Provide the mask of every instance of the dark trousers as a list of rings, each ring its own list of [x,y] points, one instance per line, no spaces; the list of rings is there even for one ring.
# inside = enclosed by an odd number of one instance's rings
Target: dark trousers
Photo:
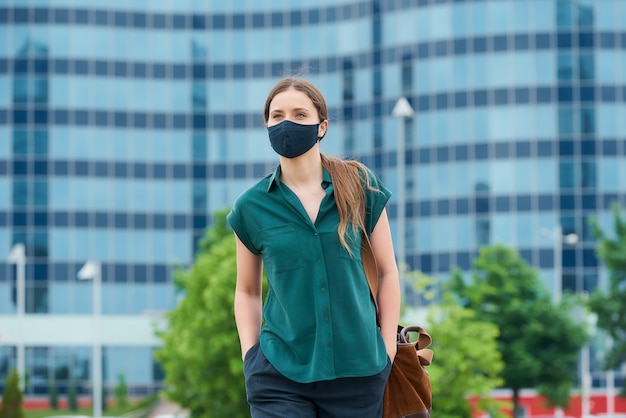
[[[380,373],[367,377],[343,378],[327,381],[308,383],[297,383],[282,375],[268,362],[258,343],[245,355],[244,372],[246,382],[247,398],[253,418],[380,418],[382,414],[382,402],[385,385],[391,369],[391,363]]]

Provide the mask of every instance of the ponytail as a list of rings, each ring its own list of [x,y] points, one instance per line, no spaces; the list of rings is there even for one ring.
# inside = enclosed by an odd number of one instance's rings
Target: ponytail
[[[370,185],[369,172],[362,163],[352,160],[345,160],[335,157],[328,157],[321,153],[322,166],[329,172],[332,179],[336,204],[338,209],[340,219],[338,229],[338,233],[340,241],[343,247],[352,255],[348,242],[348,228],[350,225],[355,234],[365,230],[365,208],[366,204],[365,199],[364,187],[373,190],[377,190]]]

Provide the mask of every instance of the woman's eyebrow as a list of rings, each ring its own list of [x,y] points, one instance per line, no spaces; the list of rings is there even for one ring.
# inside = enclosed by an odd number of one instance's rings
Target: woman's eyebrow
[[[291,111],[304,111],[309,112],[310,110],[310,109],[306,107],[302,107],[298,106],[299,107],[292,108]],[[275,109],[270,109],[270,113],[276,113],[283,112],[285,111],[281,108],[273,108]]]

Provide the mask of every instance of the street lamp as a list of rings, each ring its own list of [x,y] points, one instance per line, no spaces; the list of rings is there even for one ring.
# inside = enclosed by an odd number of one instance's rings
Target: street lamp
[[[590,363],[590,347],[589,340],[587,340],[581,350],[580,356],[581,396],[581,413],[584,418],[590,416],[591,408],[590,396],[592,385],[592,381]],[[597,316],[588,312],[587,308],[583,305],[577,309],[578,313],[576,318],[580,323],[584,323],[588,332],[592,335],[595,334],[597,320]],[[588,299],[588,294],[585,290],[581,295],[582,300],[585,301]],[[607,395],[607,409],[611,408],[608,401],[608,392]]]
[[[83,266],[77,274],[78,279],[85,280],[93,280],[92,292],[93,306],[93,320],[94,318],[92,341],[92,384],[93,414],[94,418],[98,418],[102,416],[102,358],[100,337],[101,293],[101,267],[100,262],[89,260]]]
[[[25,269],[26,263],[25,246],[21,242],[13,246],[8,256],[8,262],[16,265],[16,303],[18,323],[18,333],[20,333],[17,342],[17,369],[20,380],[19,381],[20,390],[24,391],[25,387],[25,350],[23,338],[21,334],[23,329],[23,323],[25,312]]]
[[[401,96],[396,103],[391,114],[399,120],[399,129],[397,149],[398,190],[398,211],[397,215],[398,223],[398,263],[400,270],[401,277],[406,261],[406,245],[405,241],[406,227],[405,228],[406,218],[405,210],[406,204],[406,179],[405,181],[406,161],[405,151],[406,137],[405,120],[413,116],[414,111],[407,99]]]
[[[554,283],[553,284],[553,300],[558,303],[561,299],[562,293],[562,252],[563,244],[573,245],[577,243],[579,239],[578,235],[571,233],[563,236],[562,226],[559,224],[552,229],[544,228],[541,229],[541,234],[546,237],[550,238],[553,242]],[[559,417],[563,417],[563,411],[557,407],[555,416]]]
[[[573,245],[577,243],[579,239],[578,234],[571,233],[564,236],[561,225],[558,225],[552,230],[545,228],[541,228],[541,234],[549,238],[553,241],[554,263],[554,272],[555,276],[553,286],[553,297],[554,301],[558,302],[561,300],[562,292],[562,250],[563,244]]]

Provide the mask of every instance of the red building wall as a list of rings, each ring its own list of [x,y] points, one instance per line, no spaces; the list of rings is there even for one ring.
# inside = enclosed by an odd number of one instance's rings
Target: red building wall
[[[535,417],[553,417],[555,412],[554,408],[546,407],[546,403],[545,399],[532,391],[524,392],[520,395],[520,405],[525,408],[526,417],[530,418]],[[601,416],[607,413],[608,406],[606,393],[594,393],[590,395],[589,403],[590,407],[590,414]],[[581,396],[578,394],[571,397],[570,404],[568,408],[562,412],[565,417],[582,418],[582,407]],[[626,398],[614,396],[614,413],[626,414]],[[494,394],[493,399],[511,402],[513,397],[504,391],[498,391],[498,394]],[[478,411],[474,416],[478,418],[484,415]],[[509,408],[508,415],[512,417],[512,412]],[[432,408],[436,411],[436,405]]]

